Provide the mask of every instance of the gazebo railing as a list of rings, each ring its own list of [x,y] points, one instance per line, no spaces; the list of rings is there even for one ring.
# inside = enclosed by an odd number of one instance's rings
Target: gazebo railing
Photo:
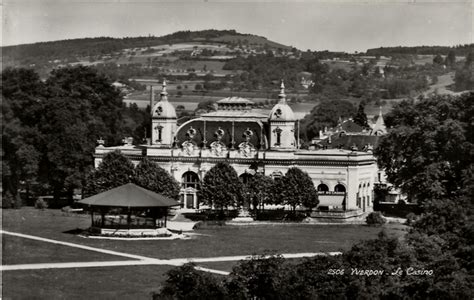
[[[102,218],[94,218],[92,225],[93,227],[97,227],[109,229],[153,229],[160,228],[164,227],[164,221],[158,219],[155,224],[152,219],[146,218],[132,218],[129,224],[127,221],[127,217],[119,216],[121,217],[105,217],[102,221]]]

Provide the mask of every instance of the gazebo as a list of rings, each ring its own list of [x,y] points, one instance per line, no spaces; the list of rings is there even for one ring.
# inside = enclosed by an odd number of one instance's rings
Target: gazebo
[[[101,233],[125,231],[129,234],[134,230],[134,234],[143,235],[146,231],[155,230],[161,227],[166,227],[168,208],[181,205],[173,199],[146,189],[131,183],[126,184],[81,200],[77,202],[90,208],[92,224],[91,229],[100,229]],[[94,212],[100,213],[100,218],[94,218]],[[158,218],[164,218],[164,222],[157,223]],[[123,223],[124,216],[126,216],[126,221]],[[106,219],[107,212],[109,214]]]

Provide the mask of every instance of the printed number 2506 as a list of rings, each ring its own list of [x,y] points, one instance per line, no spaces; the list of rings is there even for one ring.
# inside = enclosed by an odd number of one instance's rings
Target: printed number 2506
[[[327,274],[330,275],[343,275],[344,273],[344,269],[329,269]]]

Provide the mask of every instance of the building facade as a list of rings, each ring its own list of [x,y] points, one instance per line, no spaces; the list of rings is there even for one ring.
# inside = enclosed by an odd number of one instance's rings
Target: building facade
[[[181,183],[181,204],[187,208],[198,208],[200,203],[197,194],[202,180],[208,171],[218,162],[227,162],[234,168],[242,180],[259,173],[273,177],[283,176],[290,167],[297,167],[308,173],[318,191],[321,206],[331,209],[372,211],[373,188],[377,173],[377,165],[371,151],[356,151],[340,149],[329,149],[307,150],[300,149],[296,133],[297,121],[291,107],[287,104],[284,86],[282,82],[278,102],[267,116],[253,111],[253,102],[239,97],[230,97],[217,101],[217,110],[188,121],[178,126],[175,109],[168,100],[165,81],[159,99],[155,104],[153,89],[150,98],[152,110],[152,128],[151,141],[145,145],[134,146],[129,143],[119,147],[106,147],[99,145],[95,152],[95,165],[98,166],[105,155],[112,151],[119,150],[136,164],[145,156],[169,171],[176,180]]]

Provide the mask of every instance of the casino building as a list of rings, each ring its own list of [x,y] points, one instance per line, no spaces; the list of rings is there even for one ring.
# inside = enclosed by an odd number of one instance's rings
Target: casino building
[[[136,164],[144,157],[148,157],[170,172],[181,185],[181,203],[186,208],[199,208],[200,202],[197,195],[201,181],[209,169],[219,162],[225,161],[233,167],[244,182],[257,173],[275,177],[283,176],[290,167],[297,167],[308,173],[318,191],[321,207],[362,212],[372,211],[373,191],[374,181],[377,175],[377,165],[371,151],[363,151],[336,149],[303,150],[298,147],[299,142],[296,137],[297,120],[293,111],[287,103],[284,86],[282,81],[278,104],[274,106],[269,115],[258,113],[253,110],[253,102],[244,98],[230,97],[217,101],[217,110],[188,121],[178,126],[175,108],[168,100],[165,81],[158,100],[155,104],[153,88],[151,91],[152,123],[151,141],[147,144],[134,146],[130,143],[116,147],[104,147],[102,141],[95,151],[95,167],[99,165],[102,159],[108,152],[119,150]]]

